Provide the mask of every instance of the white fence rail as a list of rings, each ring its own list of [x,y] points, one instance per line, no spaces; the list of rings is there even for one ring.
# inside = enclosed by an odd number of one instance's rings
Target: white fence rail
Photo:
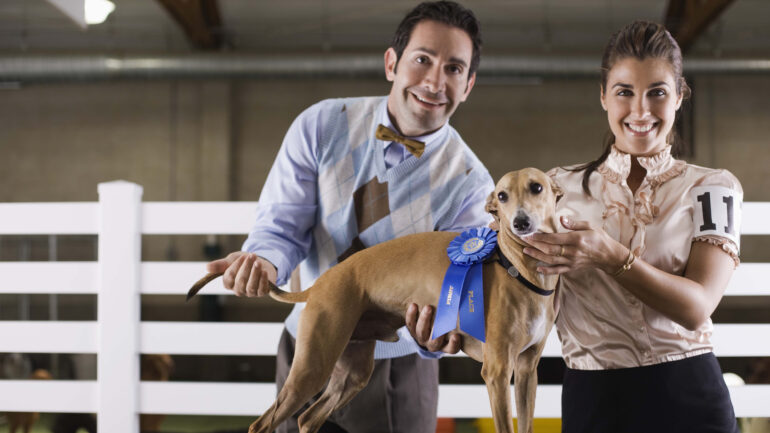
[[[99,203],[22,203],[0,204],[0,234],[94,234],[99,236],[98,262],[0,262],[0,294],[98,294],[98,318],[94,322],[52,321],[0,321],[0,352],[47,353],[97,353],[97,381],[43,381],[9,380],[0,382],[0,411],[95,412],[100,430],[115,433],[137,433],[139,413],[254,415],[269,406],[275,395],[274,384],[238,383],[143,382],[139,381],[139,353],[156,353],[206,355],[274,355],[281,329],[279,323],[140,322],[139,301],[140,294],[184,294],[189,285],[203,274],[204,262],[140,262],[141,234],[246,234],[252,225],[255,202],[153,202],[141,203],[141,186],[125,182],[99,184]],[[715,324],[714,340],[717,356],[741,357],[770,355],[770,324]],[[450,417],[491,417],[484,385],[440,385],[439,415]],[[770,263],[744,263],[737,270],[726,292],[727,296],[770,296]],[[770,417],[770,385],[749,385],[730,388],[737,415]],[[743,203],[743,235],[770,235],[770,227],[762,222],[770,219],[770,203]],[[536,417],[560,417],[560,385],[541,385],[537,392]],[[560,357],[559,343],[553,333],[549,338],[544,357]],[[219,279],[206,292],[227,294]]]

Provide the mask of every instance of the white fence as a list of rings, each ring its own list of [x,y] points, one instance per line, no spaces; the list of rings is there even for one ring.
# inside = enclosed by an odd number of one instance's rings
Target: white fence
[[[0,411],[95,412],[100,431],[114,433],[137,433],[139,413],[238,415],[257,415],[271,404],[275,393],[274,384],[238,383],[143,382],[139,381],[139,353],[160,353],[194,355],[274,355],[282,325],[275,323],[210,323],[140,322],[140,294],[183,294],[204,271],[204,262],[140,262],[141,234],[246,234],[252,225],[255,202],[141,202],[142,187],[125,181],[99,184],[99,203],[0,203],[0,235],[69,234],[98,234],[98,262],[0,262],[0,293],[98,294],[98,316],[96,322],[46,321],[0,321],[0,352],[45,353],[97,353],[97,381],[0,381]],[[770,356],[770,324],[716,324],[714,336],[717,356]],[[484,385],[440,385],[439,417],[491,417]],[[727,290],[727,296],[770,296],[770,263],[744,263],[737,269]],[[770,417],[770,385],[748,385],[729,388],[738,417]],[[770,203],[744,203],[743,235],[770,235],[770,226],[762,223],[770,218]],[[537,391],[536,417],[560,417],[560,385],[541,385]],[[545,351],[545,357],[560,357],[560,347],[554,333],[550,336]],[[218,279],[206,293],[227,293]]]

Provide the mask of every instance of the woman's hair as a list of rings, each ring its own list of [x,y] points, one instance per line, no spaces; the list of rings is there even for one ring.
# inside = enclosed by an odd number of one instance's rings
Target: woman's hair
[[[685,100],[690,96],[690,89],[682,74],[682,53],[676,41],[663,25],[646,21],[634,21],[611,36],[605,48],[601,65],[601,92],[606,93],[607,81],[610,69],[619,61],[628,58],[635,58],[641,61],[649,58],[666,60],[671,68],[676,84],[677,95],[682,95]],[[588,185],[590,175],[595,170],[605,161],[610,152],[614,139],[613,133],[609,130],[604,139],[604,151],[598,159],[572,169],[572,171],[578,171],[585,170],[582,182],[583,190],[590,196]],[[676,156],[680,143],[676,133],[672,131],[667,139],[672,145],[672,153]]]

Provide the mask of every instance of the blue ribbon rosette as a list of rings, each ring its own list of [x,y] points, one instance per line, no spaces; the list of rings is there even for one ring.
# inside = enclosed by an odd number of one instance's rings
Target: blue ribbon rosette
[[[458,317],[460,322],[460,329],[480,341],[485,342],[485,333],[482,262],[494,252],[497,241],[497,233],[486,227],[469,229],[457,236],[448,246],[447,253],[451,261],[443,282],[437,309],[432,338],[436,338],[456,328]]]

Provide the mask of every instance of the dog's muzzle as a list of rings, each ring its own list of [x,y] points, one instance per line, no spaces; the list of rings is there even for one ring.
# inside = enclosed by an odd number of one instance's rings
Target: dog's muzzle
[[[519,210],[511,223],[513,233],[519,236],[525,236],[534,233],[536,230],[538,225],[536,221],[525,212],[520,210]]]

